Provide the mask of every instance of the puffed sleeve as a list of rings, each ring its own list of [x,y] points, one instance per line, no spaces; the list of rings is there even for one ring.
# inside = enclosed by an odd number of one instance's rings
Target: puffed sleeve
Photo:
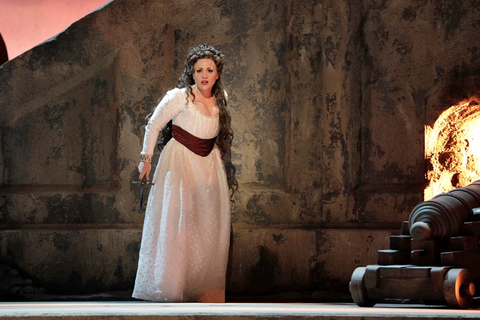
[[[149,120],[145,130],[145,134],[143,144],[143,148],[141,154],[152,155],[155,147],[160,130],[172,119],[180,113],[184,107],[186,102],[182,89],[174,89],[167,92],[167,93],[157,106]]]

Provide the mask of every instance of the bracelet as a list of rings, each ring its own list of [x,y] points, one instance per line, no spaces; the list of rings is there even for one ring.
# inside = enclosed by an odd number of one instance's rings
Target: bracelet
[[[142,162],[146,162],[150,163],[152,159],[152,155],[145,154],[141,154],[141,160]]]

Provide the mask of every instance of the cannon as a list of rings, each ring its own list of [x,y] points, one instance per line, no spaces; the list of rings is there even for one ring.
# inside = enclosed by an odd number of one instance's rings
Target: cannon
[[[396,299],[400,300],[411,299],[428,302],[431,304],[438,304],[444,302],[450,307],[461,308],[468,308],[472,301],[475,291],[475,287],[467,270],[462,268],[440,267],[424,267],[404,265],[405,266],[385,266],[374,265],[370,266],[357,268],[352,275],[350,286],[350,290],[354,301],[358,306],[367,307],[375,305],[377,301],[381,301],[385,299]]]
[[[415,206],[410,213],[409,220],[402,223],[400,234],[390,236],[390,248],[378,251],[377,265],[356,268],[353,272],[349,286],[353,301],[359,306],[366,307],[372,306],[381,301],[414,300],[430,304],[443,304],[455,308],[468,308],[474,299],[476,285],[480,281],[480,179],[467,186],[454,189],[436,196]]]
[[[480,179],[466,187],[454,189],[447,193],[442,193],[434,197],[430,200],[423,202],[414,207],[410,214],[409,218],[410,234],[414,240],[419,241],[434,239],[444,239],[460,234],[464,222],[474,220],[474,209],[480,207]]]

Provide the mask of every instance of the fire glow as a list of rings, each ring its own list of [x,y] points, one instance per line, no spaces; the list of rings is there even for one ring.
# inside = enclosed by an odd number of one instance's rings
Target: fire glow
[[[432,127],[427,125],[425,128],[425,154],[428,164],[426,176],[429,183],[425,190],[424,199],[429,200],[434,196],[451,190],[459,187],[463,187],[479,179],[480,179],[480,97],[474,97],[451,107],[442,113]]]

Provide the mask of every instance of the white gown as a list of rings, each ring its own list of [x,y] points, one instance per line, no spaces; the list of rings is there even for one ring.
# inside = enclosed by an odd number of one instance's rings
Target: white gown
[[[134,298],[153,301],[180,302],[225,302],[225,282],[230,236],[230,198],[224,165],[217,145],[207,157],[197,155],[172,138],[162,152],[154,175],[146,209],[138,266],[133,294]],[[208,139],[215,137],[219,131],[219,117],[206,115],[200,112],[190,100],[187,102],[186,89],[174,89],[169,91],[156,108],[147,125],[142,153],[153,154],[159,132],[169,120],[173,118],[173,123],[199,138]]]

